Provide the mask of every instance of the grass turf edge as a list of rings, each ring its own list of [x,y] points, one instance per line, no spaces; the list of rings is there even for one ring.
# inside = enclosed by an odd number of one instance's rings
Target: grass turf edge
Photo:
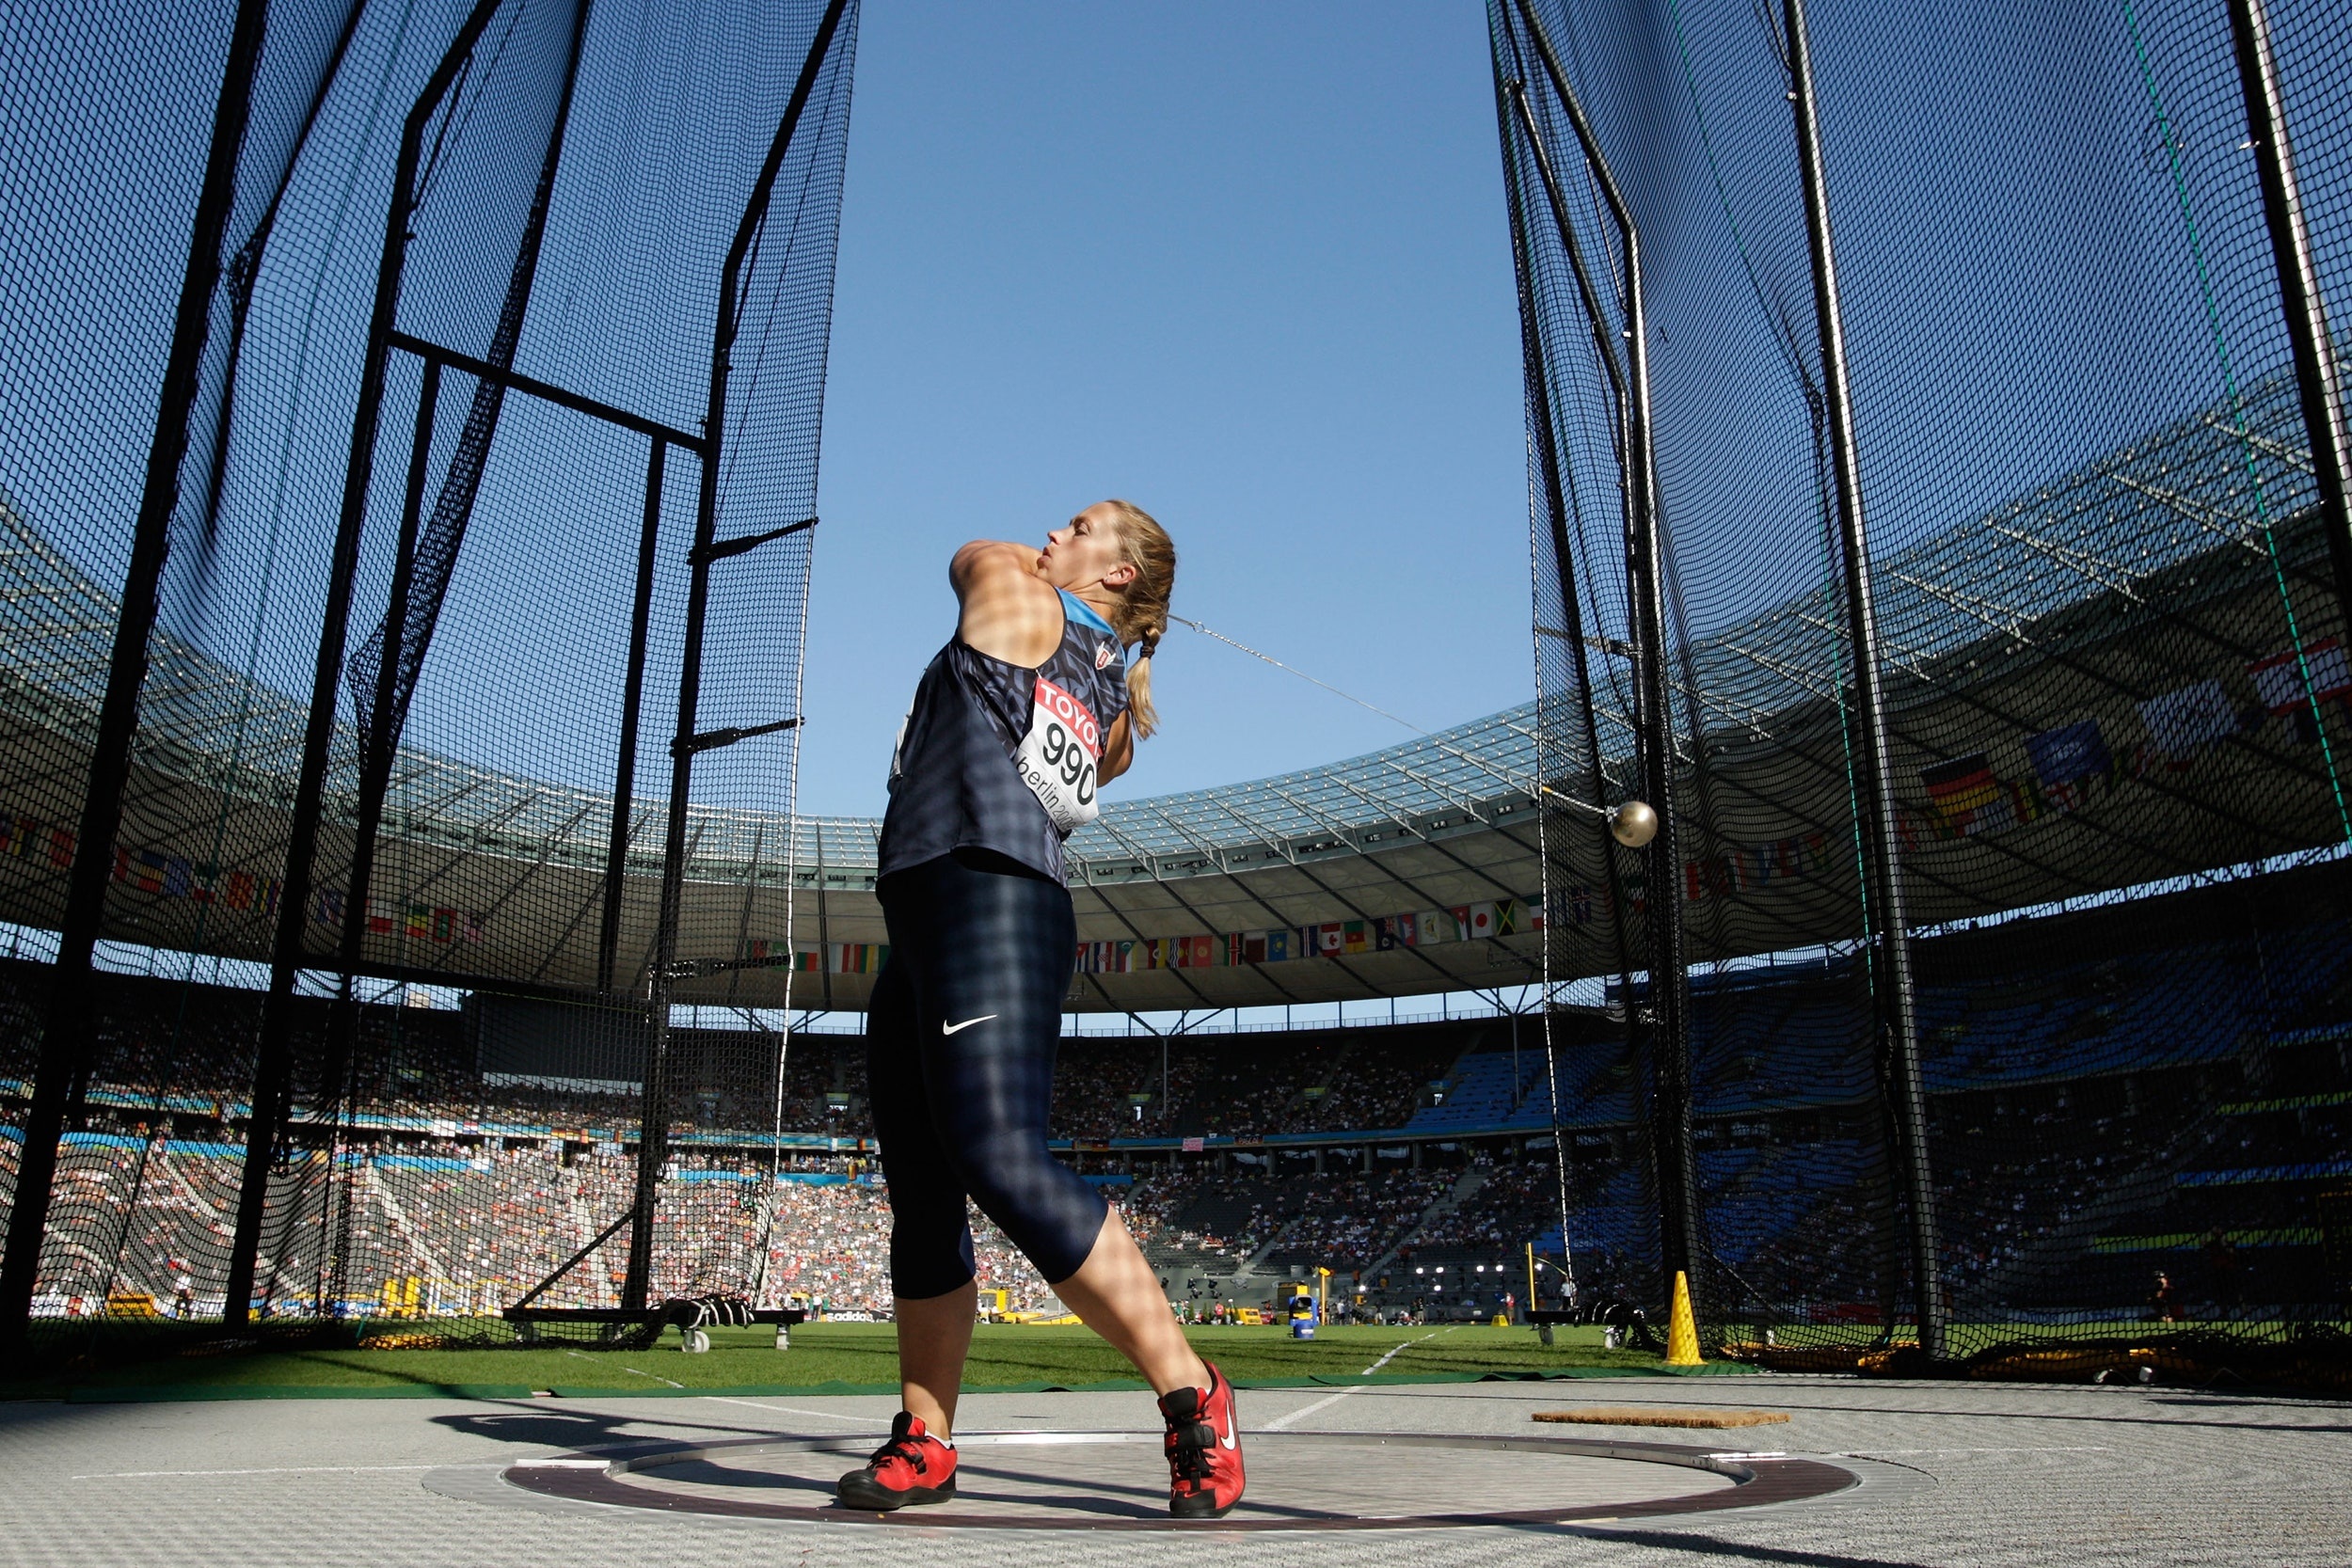
[[[437,1399],[497,1401],[549,1397],[565,1400],[892,1396],[899,1390],[896,1384],[854,1384],[832,1381],[814,1384],[769,1384],[688,1387],[559,1384],[544,1391],[518,1384],[262,1384],[87,1385],[57,1391],[0,1396],[23,1399],[59,1399],[70,1404],[190,1402],[268,1400]],[[1659,1376],[1683,1377],[1756,1375],[1759,1370],[1734,1363],[1708,1363],[1697,1368],[1572,1368],[1543,1370],[1431,1372],[1427,1373],[1236,1378],[1233,1386],[1244,1391],[1452,1385],[1502,1382],[1547,1382]],[[1136,1378],[1068,1383],[1041,1381],[966,1387],[966,1394],[1025,1394],[1064,1392],[1144,1392],[1149,1386]]]

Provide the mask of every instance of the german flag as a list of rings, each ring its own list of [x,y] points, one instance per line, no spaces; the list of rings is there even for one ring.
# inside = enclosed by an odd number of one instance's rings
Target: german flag
[[[1966,836],[2009,825],[1999,810],[2008,796],[1992,770],[1987,754],[1980,752],[1921,769],[1920,778],[1936,811],[1952,832]]]

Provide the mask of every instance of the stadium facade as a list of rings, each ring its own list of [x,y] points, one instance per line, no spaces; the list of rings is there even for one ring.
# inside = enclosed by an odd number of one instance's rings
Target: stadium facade
[[[1883,611],[1915,920],[1945,923],[2324,846],[2342,837],[2335,768],[2305,711],[2292,657],[2262,630],[2282,588],[2326,625],[2324,559],[2291,388],[2274,381],[2245,404],[2246,439],[2227,410],[2203,410],[1883,563]],[[1080,934],[1072,1009],[1216,1008],[1514,986],[1542,977],[1542,931],[1553,931],[1554,980],[1613,972],[1606,879],[1542,894],[1533,704],[1343,762],[1241,784],[1111,803],[1070,845]],[[1704,759],[1682,873],[1697,960],[1853,939],[1857,902],[1836,677],[1820,657],[1833,609],[1818,592],[1692,641],[1680,662]],[[613,798],[409,747],[394,768],[383,861],[405,878],[370,899],[366,966],[380,974],[568,993],[595,989],[596,925]],[[144,811],[118,847],[112,938],[263,959],[305,718],[303,705],[189,646],[161,640],[135,751]],[[735,949],[690,956],[746,965],[679,988],[679,1001],[862,1007],[886,942],[873,889],[878,822],[696,806],[689,826],[688,928],[734,930]],[[114,616],[112,600],[10,505],[0,610],[0,917],[39,927],[56,924]],[[635,800],[621,952],[650,951],[664,807]],[[2325,725],[2335,731],[2352,683],[2340,640],[2309,650]],[[346,768],[328,786],[329,832],[350,835],[354,747],[336,748]],[[1623,714],[1605,713],[1603,773],[1619,794],[1630,743]],[[310,911],[323,960],[346,912],[329,884]],[[2248,438],[2265,454],[2275,527],[2249,504]],[[2157,669],[2153,655],[2185,646],[2201,656]],[[519,911],[574,911],[552,929]],[[1545,781],[1583,797],[1591,780]]]

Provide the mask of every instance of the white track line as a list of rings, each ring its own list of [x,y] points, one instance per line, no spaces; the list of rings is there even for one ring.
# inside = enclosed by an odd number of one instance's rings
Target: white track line
[[[1328,1407],[1350,1396],[1366,1390],[1370,1385],[1357,1385],[1340,1390],[1321,1400],[1283,1415],[1255,1430],[1264,1432],[1280,1431],[1308,1416]],[[1405,1348],[1453,1331],[1449,1328],[1396,1344],[1358,1375],[1368,1376],[1375,1373]]]
[[[724,1402],[776,1412],[817,1418],[861,1426],[886,1427],[891,1423],[878,1418],[841,1415],[837,1413],[775,1405],[733,1396],[702,1396],[715,1402]]]
[[[1404,1341],[1392,1347],[1359,1375],[1370,1376],[1375,1373],[1405,1348],[1437,1337],[1441,1333],[1452,1333],[1454,1329],[1449,1327],[1413,1340]]]
[[[1262,1432],[1280,1431],[1305,1417],[1324,1409],[1370,1386],[1359,1385],[1343,1389],[1314,1402],[1293,1411],[1256,1429]]]
[[[623,1365],[619,1370],[663,1384],[684,1391],[687,1386],[656,1374]],[[565,1354],[579,1358],[594,1360],[598,1359],[583,1352],[567,1350]]]
[[[1971,1453],[2014,1453],[2114,1451],[2107,1446],[2052,1446],[2048,1447],[1979,1447],[1916,1449],[1876,1449],[1868,1450],[1836,1451],[1824,1453],[1823,1457],[1853,1457],[1866,1459],[1887,1454],[1918,1455],[1939,1455]]]
[[[200,1469],[103,1473],[72,1476],[73,1481],[126,1479],[185,1478],[207,1478],[310,1473],[358,1473],[420,1471],[448,1468],[502,1468],[507,1462],[478,1462],[472,1465],[443,1463],[426,1464],[322,1465],[222,1469]]]

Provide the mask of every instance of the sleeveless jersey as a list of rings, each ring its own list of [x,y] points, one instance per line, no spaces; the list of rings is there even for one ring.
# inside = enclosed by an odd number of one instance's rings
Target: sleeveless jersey
[[[880,839],[881,877],[966,848],[979,848],[1006,856],[1057,881],[1067,881],[1062,846],[1069,832],[1096,815],[1097,768],[1112,725],[1127,708],[1124,658],[1116,631],[1082,601],[1062,591],[1065,624],[1060,644],[1041,667],[1023,668],[977,652],[954,637],[935,657],[921,678],[894,754],[887,808]]]

